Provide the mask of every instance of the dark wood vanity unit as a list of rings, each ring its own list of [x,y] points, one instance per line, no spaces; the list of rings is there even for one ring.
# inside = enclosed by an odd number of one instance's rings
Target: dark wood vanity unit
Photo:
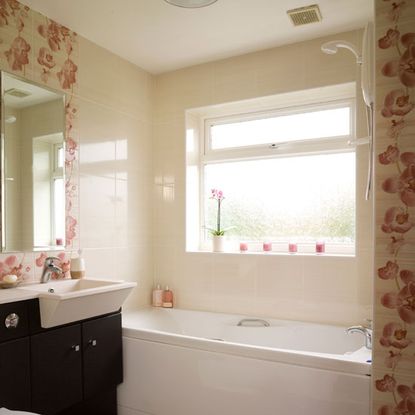
[[[121,313],[117,312],[48,329],[41,328],[38,299],[0,304],[0,406],[10,409],[30,411],[44,415],[117,415],[116,388],[123,380],[122,351]]]

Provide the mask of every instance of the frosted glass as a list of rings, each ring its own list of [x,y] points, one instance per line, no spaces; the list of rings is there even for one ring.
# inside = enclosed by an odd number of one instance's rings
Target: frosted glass
[[[354,243],[355,237],[355,152],[333,154],[315,155],[211,164],[204,167],[205,223],[206,227],[213,227],[216,220],[216,203],[210,199],[210,189],[214,188],[223,190],[225,199],[222,204],[222,227],[235,226],[228,234],[231,239],[244,240],[255,240],[268,239],[276,241],[286,241],[292,238],[299,242],[311,242],[318,238],[322,238],[329,242]]]
[[[350,107],[340,108],[302,113],[273,117],[222,124],[212,125],[210,130],[211,134],[211,149],[216,150],[230,148],[276,143],[332,137],[346,136],[350,135]]]

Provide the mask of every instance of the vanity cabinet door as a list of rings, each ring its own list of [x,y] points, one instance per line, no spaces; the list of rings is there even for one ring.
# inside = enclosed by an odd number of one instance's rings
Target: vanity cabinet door
[[[30,372],[29,368],[30,350],[30,345],[29,338],[27,337],[18,340],[10,341],[0,344],[0,408],[5,407],[9,409],[28,411],[30,410]]]
[[[121,383],[123,379],[122,348],[121,314],[116,314],[105,317],[89,321],[82,324],[83,346],[84,391],[84,398],[89,399],[103,392],[112,388]]]
[[[82,359],[81,328],[80,324],[73,325],[56,329],[35,335],[31,337],[32,396],[32,411],[37,412],[43,415],[53,415],[64,409],[82,401]]]

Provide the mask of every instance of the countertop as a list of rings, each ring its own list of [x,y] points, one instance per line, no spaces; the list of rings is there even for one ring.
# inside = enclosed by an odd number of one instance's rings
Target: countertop
[[[21,288],[16,288],[0,289],[0,304],[8,303],[27,300],[38,298],[38,293],[29,290],[25,290],[23,285]]]

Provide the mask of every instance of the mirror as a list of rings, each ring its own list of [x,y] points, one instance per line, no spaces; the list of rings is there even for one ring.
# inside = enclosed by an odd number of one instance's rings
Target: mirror
[[[65,95],[61,93],[30,82],[17,76],[2,72],[1,78],[1,226],[2,252],[49,250],[64,249],[65,239]]]

